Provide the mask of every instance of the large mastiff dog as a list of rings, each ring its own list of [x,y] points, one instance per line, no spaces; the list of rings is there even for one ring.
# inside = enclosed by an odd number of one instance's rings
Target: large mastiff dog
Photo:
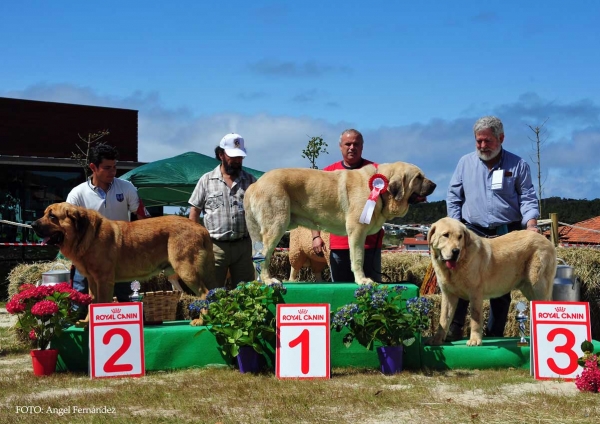
[[[75,206],[68,203],[57,203],[47,207],[43,216],[32,224],[34,231],[50,245],[57,245],[64,256],[71,260],[81,274],[88,278],[89,293],[95,303],[112,302],[114,282],[144,281],[164,270],[167,276],[176,272],[181,279],[196,295],[204,297],[210,288],[216,288],[213,247],[208,232],[204,227],[183,217],[175,216],[165,216],[130,222],[109,220],[95,211]]]
[[[514,289],[519,289],[528,300],[551,300],[554,278],[556,271],[556,252],[553,244],[542,235],[529,231],[515,231],[499,237],[488,239],[477,236],[459,221],[451,218],[443,218],[433,224],[428,234],[432,263],[442,295],[441,314],[438,329],[429,343],[436,346],[443,342],[454,315],[459,297],[470,301],[471,320],[470,324],[471,332],[467,346],[477,346],[482,344],[483,299],[495,298],[503,295]]]
[[[410,204],[426,201],[426,196],[433,192],[436,185],[425,177],[422,171],[414,165],[401,162],[379,165],[378,169],[373,164],[357,170],[348,171],[342,170],[329,172],[312,169],[278,169],[267,172],[246,191],[244,202],[247,225],[253,242],[262,242],[265,262],[261,272],[261,279],[267,283],[272,282],[269,270],[269,263],[275,247],[287,229],[292,229],[301,226],[312,229],[317,229],[340,235],[348,235],[352,268],[356,282],[361,285],[372,281],[365,276],[363,269],[364,245],[367,235],[377,233],[385,221],[406,215]],[[375,173],[382,174],[389,182],[388,190],[377,198],[372,218],[369,224],[360,224],[359,219],[370,193],[369,180]]]

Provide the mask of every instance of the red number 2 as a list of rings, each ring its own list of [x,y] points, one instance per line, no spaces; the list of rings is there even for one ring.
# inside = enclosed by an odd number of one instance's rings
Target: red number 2
[[[563,335],[567,338],[565,344],[554,347],[557,353],[565,353],[569,358],[569,362],[568,367],[562,368],[557,365],[553,358],[549,358],[547,362],[551,371],[559,375],[568,375],[574,372],[578,367],[578,355],[573,350],[575,343],[575,336],[572,331],[564,328],[555,328],[548,333],[547,339],[551,342],[555,339],[557,335]]]
[[[309,370],[309,331],[306,329],[304,329],[297,338],[289,342],[289,347],[292,348],[296,347],[299,344],[301,344],[301,370],[302,374],[308,374]]]
[[[133,364],[115,364],[129,348],[131,345],[131,336],[126,330],[118,328],[114,328],[107,331],[103,337],[102,344],[108,345],[113,336],[117,335],[122,337],[122,344],[106,362],[103,368],[104,372],[109,373],[124,372],[133,371]]]

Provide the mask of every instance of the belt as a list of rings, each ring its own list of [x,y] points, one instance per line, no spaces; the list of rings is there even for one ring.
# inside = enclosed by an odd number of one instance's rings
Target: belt
[[[474,231],[479,235],[482,235],[486,237],[493,236],[498,236],[498,231],[497,233],[498,228],[502,226],[502,225],[491,228],[487,228],[483,227],[473,224],[467,222],[463,220],[463,223],[470,229]],[[516,221],[518,222],[513,222],[505,224],[507,227],[508,232],[516,231],[521,229],[521,221]]]
[[[248,239],[250,237],[247,235],[244,236],[236,239],[224,240],[216,239],[211,237],[212,242],[227,243],[237,242]]]

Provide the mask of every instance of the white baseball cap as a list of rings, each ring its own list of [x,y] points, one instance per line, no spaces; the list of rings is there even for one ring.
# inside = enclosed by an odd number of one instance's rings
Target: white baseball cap
[[[221,140],[219,146],[224,149],[226,154],[230,157],[246,157],[246,150],[244,146],[244,138],[238,134],[232,133],[224,136]]]

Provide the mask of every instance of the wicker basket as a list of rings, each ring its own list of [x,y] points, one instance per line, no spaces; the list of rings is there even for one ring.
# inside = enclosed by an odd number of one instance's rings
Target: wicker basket
[[[144,322],[146,324],[162,324],[163,321],[171,321],[176,319],[177,305],[183,293],[179,291],[158,291],[143,293],[142,304],[143,302]]]

